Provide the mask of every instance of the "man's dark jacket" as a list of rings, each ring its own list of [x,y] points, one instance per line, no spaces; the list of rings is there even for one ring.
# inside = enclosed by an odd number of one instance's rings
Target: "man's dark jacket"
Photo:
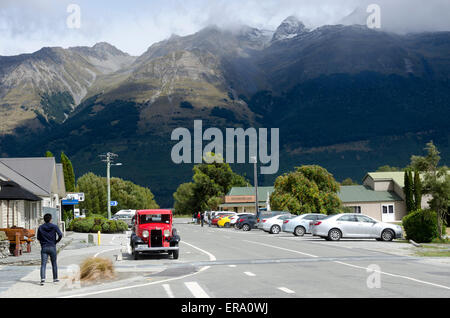
[[[45,223],[39,227],[37,235],[37,239],[40,241],[41,247],[55,247],[57,243],[61,240],[63,235],[60,230],[55,224],[51,223]]]

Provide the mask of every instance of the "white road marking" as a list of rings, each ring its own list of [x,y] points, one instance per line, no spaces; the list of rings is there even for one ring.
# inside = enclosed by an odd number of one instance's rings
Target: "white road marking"
[[[174,295],[171,289],[169,284],[164,284],[162,285],[167,294],[169,298],[174,298]]]
[[[277,246],[267,244],[253,241],[243,240],[246,242],[252,243],[254,244],[258,244],[260,245],[274,248],[291,252],[308,256],[316,258],[318,256],[311,254],[298,251],[284,248]]]
[[[181,276],[163,280],[140,284],[134,285],[115,288],[107,289],[99,291],[91,292],[80,294],[64,296],[60,298],[71,298],[88,296],[101,294],[113,292],[130,289],[143,287],[173,281],[183,279],[200,273],[210,268],[210,266],[205,266],[201,268],[200,267],[199,271]],[[195,246],[184,241],[182,243],[186,244],[208,255],[211,261],[217,260],[214,255]]]
[[[389,273],[381,271],[374,271],[388,276],[389,276],[401,278],[413,281],[420,283],[429,285],[450,290],[450,287],[433,283],[416,279],[411,277],[400,275]],[[364,267],[346,263],[338,261],[333,261],[336,263],[352,267],[362,269],[367,270],[367,267]]]
[[[245,272],[243,273],[249,276],[253,276],[252,277],[257,275],[253,274],[255,273],[249,272]]]
[[[433,283],[416,279],[411,277],[400,275],[384,272],[379,272],[388,276],[389,276],[401,278],[413,281],[424,284],[433,286],[450,290],[450,287]],[[318,256],[293,250],[288,249],[279,247],[277,246],[252,241],[244,240],[244,241],[252,243],[270,247],[288,251],[305,255],[312,257],[318,257]],[[333,261],[336,263],[356,268],[367,270],[367,267],[364,267],[350,264],[338,261]]]
[[[235,265],[227,265],[230,267],[235,268],[237,266]]]
[[[291,294],[295,294],[295,292],[285,287],[278,287],[278,289],[286,293]]]
[[[215,261],[216,259],[216,257],[212,254],[206,251],[195,246],[184,241],[180,241],[180,242],[189,246],[202,252],[203,252],[203,253],[208,255],[210,261]]]
[[[190,291],[195,298],[210,298],[209,296],[201,287],[197,282],[184,282],[185,285]]]
[[[111,251],[117,250],[121,250],[121,246],[120,248],[115,248],[102,251],[99,252],[94,255],[94,257],[96,257],[100,254],[105,253]]]

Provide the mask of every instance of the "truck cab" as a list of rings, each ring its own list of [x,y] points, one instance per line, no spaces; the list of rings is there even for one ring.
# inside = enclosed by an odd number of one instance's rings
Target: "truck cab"
[[[179,255],[179,245],[180,238],[175,228],[173,228],[172,220],[173,216],[171,210],[159,209],[154,209],[150,210],[140,210],[136,211],[135,215],[132,219],[132,233],[130,239],[131,248],[134,259],[138,259],[141,253],[167,253],[173,256],[173,259],[178,259]]]

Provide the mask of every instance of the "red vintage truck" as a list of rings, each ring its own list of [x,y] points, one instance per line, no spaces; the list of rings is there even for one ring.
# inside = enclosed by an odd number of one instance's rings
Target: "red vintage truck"
[[[171,210],[163,209],[152,209],[150,210],[140,210],[136,211],[135,215],[132,219],[132,233],[130,239],[131,248],[134,259],[138,259],[140,253],[167,253],[173,256],[173,259],[178,259],[179,255],[179,246],[180,237],[177,232],[172,223],[173,216]]]

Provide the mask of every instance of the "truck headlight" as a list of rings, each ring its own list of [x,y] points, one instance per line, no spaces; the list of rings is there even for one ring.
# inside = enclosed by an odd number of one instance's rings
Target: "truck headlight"
[[[167,237],[171,236],[170,235],[170,231],[169,230],[165,230],[164,232],[164,236]]]
[[[142,234],[144,238],[148,238],[149,234],[150,233],[146,230],[145,229],[142,233]]]

